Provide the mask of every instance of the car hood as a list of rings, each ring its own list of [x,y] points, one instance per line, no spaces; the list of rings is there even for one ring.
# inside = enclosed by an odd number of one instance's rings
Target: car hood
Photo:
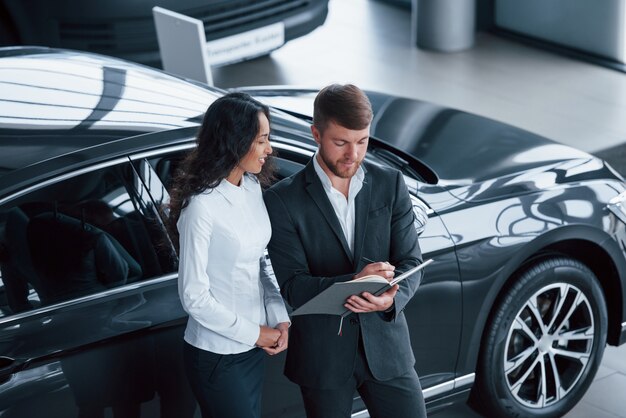
[[[390,144],[431,167],[439,179],[438,184],[464,200],[482,200],[547,188],[554,184],[601,176],[616,177],[602,161],[589,154],[510,125],[477,115],[427,102],[368,91],[374,113],[371,129],[372,136]],[[272,106],[311,118],[314,98],[318,90],[293,88],[256,87],[243,89]]]
[[[34,47],[0,48],[0,140],[3,144],[0,159],[0,177],[11,172],[41,161],[91,146],[145,133],[198,126],[208,105],[222,94],[153,69],[112,58],[73,51]]]

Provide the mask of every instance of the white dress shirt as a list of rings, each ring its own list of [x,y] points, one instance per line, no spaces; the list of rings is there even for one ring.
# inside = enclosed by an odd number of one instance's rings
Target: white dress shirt
[[[364,176],[364,172],[363,168],[359,166],[356,173],[350,180],[349,190],[347,198],[339,191],[333,187],[330,179],[317,160],[318,156],[317,151],[313,159],[314,167],[332,206],[340,223],[350,250],[354,254],[355,215],[355,198],[363,186]]]
[[[265,266],[264,250],[271,236],[271,226],[258,181],[255,177],[245,174],[239,187],[224,180],[210,192],[205,192],[192,197],[188,206],[182,210],[177,225],[180,236],[179,293],[183,306],[189,316],[184,338],[188,343],[198,348],[220,354],[234,354],[244,352],[253,348],[260,334],[260,324],[273,327],[282,322],[290,321],[274,275],[270,266]]]

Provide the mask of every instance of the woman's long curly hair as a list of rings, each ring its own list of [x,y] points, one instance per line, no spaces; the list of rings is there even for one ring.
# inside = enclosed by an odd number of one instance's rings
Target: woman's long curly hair
[[[247,154],[259,132],[259,113],[263,114],[269,119],[269,108],[245,93],[230,93],[219,98],[208,107],[196,139],[197,147],[189,153],[181,163],[173,178],[170,193],[168,229],[178,250],[178,231],[176,225],[182,210],[189,204],[191,197],[217,187],[231,172]],[[268,186],[273,179],[273,165],[269,158],[257,176],[262,186]]]

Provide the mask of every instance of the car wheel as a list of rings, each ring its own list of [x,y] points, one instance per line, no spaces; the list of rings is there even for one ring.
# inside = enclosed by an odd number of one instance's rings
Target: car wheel
[[[600,363],[605,348],[607,329],[607,309],[602,290],[594,273],[579,261],[564,257],[550,257],[535,262],[520,273],[512,286],[506,293],[493,313],[484,338],[477,371],[476,384],[472,392],[472,406],[489,416],[500,417],[560,417],[577,403],[590,385]]]

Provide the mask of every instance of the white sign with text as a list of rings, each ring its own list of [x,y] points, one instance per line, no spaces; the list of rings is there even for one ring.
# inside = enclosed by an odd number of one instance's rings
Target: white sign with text
[[[223,65],[266,54],[283,45],[285,41],[285,31],[283,22],[279,22],[271,25],[216,40],[207,42],[206,45],[206,50],[209,62],[213,65]]]

